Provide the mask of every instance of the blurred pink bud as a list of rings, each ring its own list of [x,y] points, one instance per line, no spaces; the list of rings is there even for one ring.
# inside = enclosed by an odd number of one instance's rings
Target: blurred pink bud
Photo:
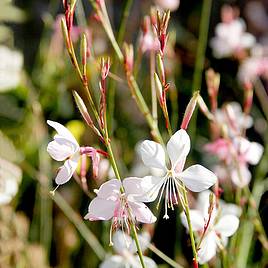
[[[124,43],[123,47],[124,57],[124,66],[127,73],[132,73],[134,64],[134,54],[133,45],[131,44]]]
[[[177,10],[180,4],[180,0],[154,0],[155,3],[160,7],[166,10],[169,9],[167,10],[173,11]]]

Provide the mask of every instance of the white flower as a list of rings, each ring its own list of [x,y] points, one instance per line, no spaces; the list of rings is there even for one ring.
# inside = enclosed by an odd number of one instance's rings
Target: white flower
[[[1,158],[0,159],[0,205],[3,205],[8,204],[17,193],[18,191],[18,184],[20,183],[22,176],[22,172],[20,168],[12,163],[8,161]]]
[[[155,4],[164,9],[169,9],[170,11],[174,11],[178,9],[180,2],[180,0],[154,0]]]
[[[113,244],[114,249],[117,254],[107,258],[104,262],[101,263],[100,268],[140,268],[141,266],[140,261],[136,253],[137,249],[134,240],[128,235],[118,230],[113,236],[114,246]],[[145,251],[149,243],[150,237],[148,233],[143,233],[140,235],[138,235],[138,238],[142,251]],[[146,267],[151,268],[157,268],[156,264],[150,257],[143,256]]]
[[[4,46],[0,46],[0,91],[2,91],[10,89],[15,87],[19,84],[23,63],[23,57],[21,53],[19,52],[10,50],[9,48]]]
[[[242,134],[243,130],[250,128],[253,124],[253,120],[252,117],[243,113],[242,109],[240,104],[236,102],[231,102],[227,104],[222,108],[216,111],[215,115],[218,125],[222,126],[225,125],[229,136],[232,137],[237,136]]]
[[[200,192],[197,202],[197,208],[190,210],[190,217],[193,231],[199,232],[200,235],[202,235],[204,230],[205,225],[209,222],[209,224],[199,247],[198,252],[199,263],[203,264],[207,262],[213,258],[216,254],[217,248],[223,249],[227,244],[228,238],[234,234],[238,228],[239,224],[239,218],[235,215],[239,214],[238,208],[233,207],[236,205],[224,203],[223,207],[217,210],[214,203],[214,208],[211,214],[210,221],[208,213],[209,204],[209,198],[210,192],[206,191],[201,193]],[[188,230],[188,225],[186,217],[184,213],[181,213],[180,216],[183,224]]]
[[[77,167],[80,156],[80,147],[76,140],[69,130],[62,125],[56,122],[48,120],[47,123],[57,131],[57,133],[54,137],[54,140],[49,143],[47,147],[47,150],[51,157],[57,161],[65,161],[63,166],[61,166],[55,179],[56,183],[59,185],[66,183],[71,178]]]
[[[152,223],[156,221],[156,218],[145,204],[139,201],[135,198],[137,194],[141,193],[144,190],[140,188],[140,179],[138,178],[130,177],[123,180],[122,184],[119,180],[113,179],[102,184],[99,190],[95,190],[97,197],[94,198],[89,205],[87,214],[85,218],[91,221],[100,220],[109,220],[113,218],[113,224],[115,228],[126,225],[127,228],[129,228],[129,221],[135,220],[144,223]],[[135,218],[132,219],[131,220],[129,210]],[[124,187],[124,194],[121,190],[122,186]]]
[[[160,192],[158,204],[159,204],[163,194],[165,198],[165,213],[164,218],[168,218],[167,211],[167,207],[171,207],[173,210],[173,203],[178,204],[177,196],[180,192],[179,188],[182,187],[183,182],[187,188],[195,192],[199,192],[209,188],[216,182],[217,178],[213,172],[200,165],[193,165],[183,171],[186,158],[190,150],[190,138],[185,130],[181,129],[174,134],[167,143],[167,151],[170,161],[170,168],[167,167],[165,159],[165,150],[161,145],[153,141],[147,140],[143,142],[140,148],[140,154],[145,165],[151,168],[156,168],[162,170],[165,176],[147,176],[141,179],[141,188],[145,190],[145,194],[141,193],[139,197],[135,197],[144,202],[151,202],[155,200]]]
[[[222,58],[232,56],[236,52],[242,49],[248,49],[252,47],[255,43],[255,37],[249,33],[245,33],[245,22],[241,19],[235,19],[227,23],[219,23],[216,27],[215,32],[217,37],[212,38],[211,42],[211,46],[213,50],[213,53],[216,58]]]

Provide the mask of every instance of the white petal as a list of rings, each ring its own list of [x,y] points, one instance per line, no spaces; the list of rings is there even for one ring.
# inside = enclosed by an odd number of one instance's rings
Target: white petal
[[[12,196],[11,195],[3,194],[1,192],[0,197],[0,205],[4,205],[10,203],[12,199]]]
[[[207,189],[216,183],[217,179],[216,175],[212,172],[204,167],[200,165],[193,165],[188,168],[183,172],[178,175],[180,180],[183,181],[187,188],[194,192],[200,192]]]
[[[247,162],[253,165],[254,165],[258,164],[263,154],[264,149],[262,145],[258,143],[254,142],[251,142],[249,148],[246,153],[245,156]]]
[[[200,211],[192,209],[190,211],[190,218],[193,231],[196,231],[203,230],[205,222],[204,216],[203,215]],[[181,212],[180,215],[181,221],[184,226],[188,231],[189,229],[187,219],[184,212]]]
[[[146,166],[156,168],[165,170],[166,169],[165,158],[165,154],[164,150],[161,145],[153,141],[148,140],[144,140],[140,146],[139,150],[141,157],[143,161]]]
[[[119,230],[115,232],[112,239],[113,243],[113,247],[116,252],[121,255],[126,250],[128,250],[128,246],[129,248],[132,242],[133,242],[131,237],[128,234],[124,233],[120,230]],[[134,250],[133,253],[135,252]]]
[[[144,223],[152,223],[156,221],[156,218],[151,211],[144,203],[138,202],[128,202],[133,214],[137,221]]]
[[[198,256],[200,265],[201,264],[203,264],[207,262],[213,258],[216,254],[217,244],[217,239],[216,235],[214,231],[212,231],[205,235],[205,236],[198,251]]]
[[[143,256],[144,261],[146,268],[157,268],[157,266],[155,262],[150,258],[146,256]],[[135,257],[137,265],[130,267],[133,268],[140,268],[142,267],[140,263],[139,257],[137,256]]]
[[[181,129],[175,133],[170,139],[167,144],[167,149],[169,157],[171,161],[172,165],[173,168],[176,169],[176,165],[180,162],[185,159],[188,154],[190,150],[190,140],[189,136],[185,130]]]
[[[141,195],[145,193],[144,188],[142,186],[142,180],[141,178],[133,177],[128,177],[123,180],[123,186],[127,195]]]
[[[140,179],[140,186],[142,190],[140,194],[138,195],[133,196],[135,200],[135,201],[146,202],[152,202],[157,198],[159,191],[161,188],[164,182],[165,178],[162,178],[150,176],[146,176],[146,177]],[[131,195],[130,198],[132,198]]]
[[[49,143],[47,147],[47,151],[50,155],[51,157],[57,161],[63,161],[67,158],[71,156],[78,151],[79,147],[78,147],[67,139],[63,138],[60,136],[59,136]]]
[[[242,208],[234,204],[224,202],[223,200],[219,200],[219,202],[221,210],[221,214],[222,216],[225,215],[230,215],[230,214],[235,216],[240,217],[242,213]]]
[[[216,232],[218,232],[221,236],[225,237],[229,237],[233,235],[236,231],[238,228],[239,224],[239,220],[236,216],[232,215],[225,215],[221,217],[218,222],[214,227]]]
[[[120,193],[121,182],[117,179],[113,179],[104,183],[100,186],[99,190],[95,190],[95,191],[97,194],[97,196],[103,199],[111,200],[114,201],[118,198],[118,194]]]
[[[77,145],[79,148],[79,146],[76,140],[70,131],[65,127],[59,123],[54,121],[48,120],[47,119],[47,124],[54,128],[57,131],[58,135],[69,140],[73,143]]]
[[[113,255],[115,256],[112,256],[108,258],[103,262],[100,264],[100,268],[121,268],[125,267],[125,259],[122,257],[118,255]]]
[[[98,197],[97,197],[93,199],[89,205],[88,212],[84,218],[90,220],[90,221],[101,220],[108,220],[112,218],[114,214],[114,211],[117,203],[110,200],[105,200]]]
[[[234,184],[235,185],[240,188],[242,188],[249,184],[249,183],[251,179],[251,174],[249,170],[248,169],[247,165],[243,164],[240,164],[239,167],[239,173],[237,169],[238,168],[233,168],[231,172],[231,179]]]
[[[66,183],[68,181],[69,181],[76,169],[78,164],[79,156],[76,156],[72,158],[65,161],[64,165],[60,167],[60,169],[55,179],[56,183],[59,185]]]

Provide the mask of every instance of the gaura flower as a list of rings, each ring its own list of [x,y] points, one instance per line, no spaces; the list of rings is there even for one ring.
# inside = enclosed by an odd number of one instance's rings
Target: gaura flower
[[[200,192],[197,202],[197,209],[190,209],[190,217],[193,231],[196,231],[200,239],[202,236],[198,250],[198,260],[200,264],[204,264],[213,258],[216,254],[217,248],[222,249],[226,246],[228,241],[228,237],[232,236],[238,228],[239,224],[239,220],[238,216],[240,212],[238,208],[235,208],[235,205],[229,204],[224,203],[223,206],[218,209],[215,207],[215,203],[213,205],[213,210],[209,217],[208,211],[210,206],[209,198],[210,192],[206,191],[201,193]],[[180,213],[182,224],[189,230],[186,217],[184,213]],[[213,201],[215,202],[215,196]]]
[[[102,220],[108,220],[112,219],[112,229],[117,229],[120,225],[122,228],[125,226],[129,232],[129,224],[136,221],[144,223],[152,223],[156,221],[156,218],[145,204],[136,199],[137,194],[138,194],[144,190],[140,186],[140,178],[130,177],[124,179],[122,183],[118,179],[113,179],[104,183],[100,186],[99,190],[95,190],[97,196],[93,199],[89,205],[88,212],[84,218],[91,221]],[[124,191],[125,192],[121,191],[123,186]]]
[[[249,184],[251,178],[251,174],[248,168],[248,164],[254,165],[258,164],[263,154],[263,146],[258,143],[249,141],[245,138],[241,137],[235,137],[234,139],[228,140],[221,138],[213,142],[206,145],[205,148],[207,151],[217,156],[220,160],[224,162],[226,166],[227,172],[224,176],[228,176],[228,170],[232,181],[236,186],[241,188]]]
[[[168,219],[167,211],[167,207],[171,207],[173,210],[173,203],[178,204],[177,195],[180,195],[180,187],[182,187],[182,182],[189,189],[194,192],[199,192],[209,188],[216,182],[217,178],[213,172],[200,165],[193,165],[183,171],[186,159],[187,156],[190,150],[190,139],[186,131],[180,128],[170,139],[167,144],[167,153],[171,164],[166,165],[165,152],[164,148],[159,144],[153,141],[146,140],[141,144],[140,153],[144,164],[149,167],[158,169],[163,171],[164,176],[147,176],[141,179],[140,185],[145,193],[140,193],[139,197],[136,197],[142,202],[151,202],[155,200],[160,192],[158,206],[164,194],[165,199],[165,213],[164,218]]]
[[[241,50],[248,49],[254,46],[255,42],[255,37],[249,33],[245,32],[245,22],[241,19],[234,19],[228,22],[223,22],[218,24],[215,29],[216,37],[212,38],[211,42],[211,46],[213,50],[213,53],[216,58],[223,58],[233,56],[237,52]]]
[[[65,161],[63,166],[61,166],[55,179],[56,183],[59,185],[63,184],[69,181],[76,169],[80,158],[80,147],[76,140],[70,131],[62,125],[56,122],[48,120],[47,123],[57,131],[57,133],[54,137],[54,140],[49,143],[47,147],[47,151],[54,160],[59,161]]]
[[[221,109],[217,109],[215,113],[216,120],[218,125],[222,126],[224,125],[226,126],[226,130],[229,136],[232,137],[242,135],[243,131],[253,126],[253,121],[252,117],[243,113],[242,109],[239,103],[235,102],[230,102],[222,107]]]
[[[109,257],[101,263],[100,268],[140,268],[141,266],[140,261],[136,253],[137,249],[134,240],[128,235],[119,230],[114,233],[113,237],[114,245],[113,244],[114,249],[117,254]],[[137,236],[141,247],[142,252],[144,252],[148,246],[150,238],[149,234],[145,232]],[[143,257],[146,267],[151,268],[156,268],[157,266],[155,262],[150,258],[146,256]]]

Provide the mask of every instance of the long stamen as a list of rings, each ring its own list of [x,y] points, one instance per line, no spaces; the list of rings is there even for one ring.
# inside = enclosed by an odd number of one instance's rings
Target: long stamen
[[[173,195],[175,199],[175,204],[178,204],[178,201],[176,192],[174,178],[172,181],[172,187]]]
[[[165,219],[169,219],[169,217],[167,213],[168,201],[168,185],[167,185],[166,185],[165,200],[165,213],[163,218]],[[167,184],[168,184],[169,180],[169,177],[167,180]]]
[[[113,246],[112,238],[113,228],[113,223],[112,223],[110,228],[110,232],[109,235],[110,239],[109,246]]]
[[[162,186],[161,192],[158,200],[156,208],[158,209],[162,198],[163,194],[167,181],[166,177],[165,180]]]
[[[170,206],[173,211],[174,209],[173,203],[172,192],[172,184],[173,178],[170,178],[169,183],[169,196]]]

